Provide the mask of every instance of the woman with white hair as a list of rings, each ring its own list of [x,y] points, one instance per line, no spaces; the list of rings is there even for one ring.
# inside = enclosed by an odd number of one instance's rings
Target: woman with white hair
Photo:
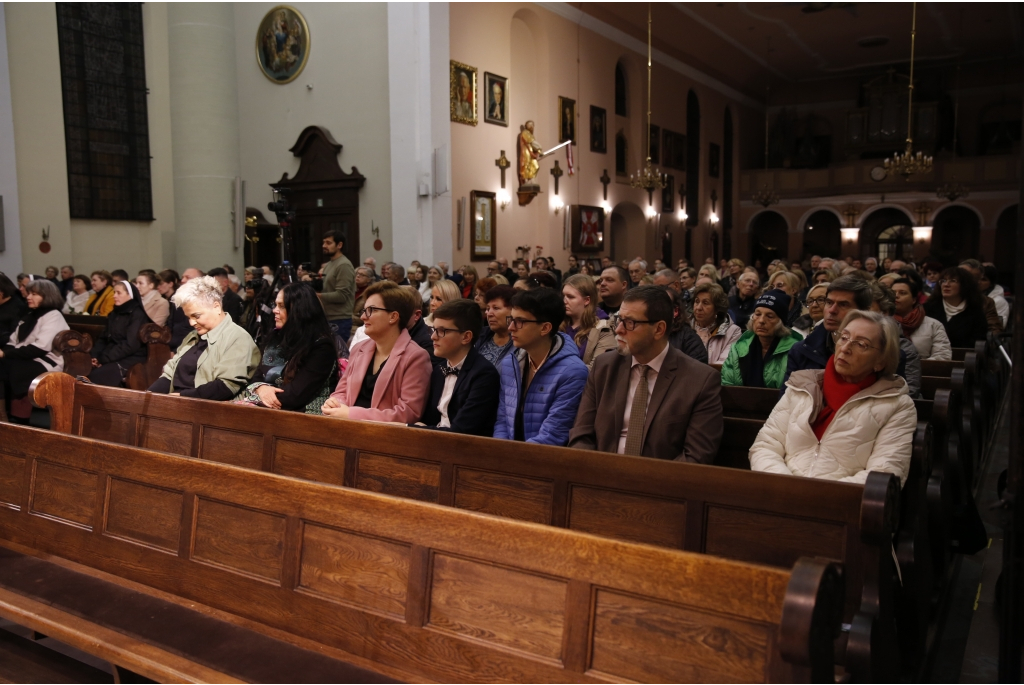
[[[835,352],[823,370],[801,370],[792,372],[786,384],[788,389],[773,410],[750,450],[749,455],[752,470],[857,483],[864,483],[870,470],[897,475],[904,484],[910,468],[913,436],[917,422],[917,413],[905,380],[895,374],[900,358],[900,331],[895,321],[877,312],[854,310],[848,313],[835,335]]]
[[[241,389],[245,388],[261,361],[260,351],[246,330],[232,321],[230,316],[221,309],[223,292],[216,278],[205,276],[191,279],[176,292],[173,298],[174,304],[182,310],[193,329],[180,344],[174,357],[165,365],[162,375],[150,388],[151,392],[178,394],[182,396],[221,401],[232,399]]]

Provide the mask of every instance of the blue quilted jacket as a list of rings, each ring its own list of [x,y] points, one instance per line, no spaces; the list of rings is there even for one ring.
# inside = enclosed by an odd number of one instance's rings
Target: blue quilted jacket
[[[526,442],[563,446],[567,444],[588,377],[588,369],[580,358],[575,343],[563,333],[559,333],[554,344],[554,349],[531,382],[523,400],[523,425]],[[499,404],[494,438],[515,439],[515,423],[525,366],[528,362],[525,350],[517,349],[502,360],[500,369],[501,381]]]

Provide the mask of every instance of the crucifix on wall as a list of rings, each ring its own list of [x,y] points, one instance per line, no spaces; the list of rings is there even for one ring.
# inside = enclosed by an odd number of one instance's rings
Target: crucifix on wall
[[[511,166],[511,162],[507,158],[504,150],[501,150],[500,157],[495,161],[495,165],[500,168],[501,180],[501,187],[503,190],[506,186],[506,169]]]
[[[603,174],[599,179],[603,186],[603,199],[607,201],[607,190],[611,180],[607,173],[607,169],[604,169]]]
[[[555,194],[558,195],[559,193],[559,181],[560,177],[565,173],[560,167],[558,161],[556,160],[553,167],[550,171],[550,174],[554,177],[555,183]]]

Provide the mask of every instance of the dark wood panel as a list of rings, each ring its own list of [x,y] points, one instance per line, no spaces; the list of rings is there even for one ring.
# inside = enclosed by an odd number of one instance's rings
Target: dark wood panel
[[[199,458],[254,469],[261,469],[263,461],[263,438],[262,434],[220,428],[204,424],[202,431],[201,445]]]
[[[489,471],[457,467],[454,471],[454,507],[543,524],[550,523],[553,495],[553,483],[549,481]]]
[[[809,553],[820,557],[840,560],[844,559],[845,528],[839,525],[818,521],[773,515],[763,512],[709,505],[707,514],[704,551],[708,554],[790,568],[797,559]],[[750,541],[753,536],[771,542],[766,548],[752,549]]]
[[[356,485],[358,489],[435,503],[439,500],[440,463],[398,458],[374,453],[360,452],[357,465]]]
[[[22,494],[24,490],[24,482],[26,461],[23,457],[8,455],[0,455],[0,505],[20,508],[22,501]]]
[[[183,493],[114,478],[110,482],[107,497],[107,509],[105,525],[105,533],[156,547],[176,554],[179,544]]]
[[[410,566],[410,545],[378,539],[315,525],[307,524],[304,529],[299,587],[315,594],[403,619],[405,614],[405,606]]]
[[[37,459],[32,487],[33,493],[29,510],[33,513],[43,514],[91,529],[94,521],[97,489],[97,477],[96,473],[53,463]]]
[[[648,682],[764,682],[767,678],[766,665],[769,647],[769,629],[682,607],[604,590],[598,590],[595,605],[592,669],[613,677]]]
[[[82,417],[80,432],[81,436],[123,444],[132,444],[130,412],[111,411],[93,407],[84,407]]]
[[[568,527],[574,530],[627,540],[675,548],[682,548],[686,527],[686,503],[636,494],[573,485],[570,492],[570,506]]]
[[[191,452],[192,445],[193,427],[191,422],[170,420],[147,416],[140,416],[138,432],[138,445],[143,448],[166,452],[173,454],[188,456]]]
[[[561,655],[566,589],[566,583],[533,574],[437,553],[434,558],[430,600],[429,623],[432,627],[539,656],[558,659]]]
[[[273,473],[337,485],[344,485],[346,449],[319,444],[278,438],[274,442]]]
[[[285,517],[274,515],[216,501],[200,498],[196,518],[193,558],[227,567],[251,575],[274,580],[280,580],[284,543]]]

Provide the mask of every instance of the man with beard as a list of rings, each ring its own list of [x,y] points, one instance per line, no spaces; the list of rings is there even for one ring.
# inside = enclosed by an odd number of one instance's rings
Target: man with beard
[[[615,331],[618,354],[600,355],[596,360],[586,386],[569,442],[569,447],[645,457],[711,464],[717,455],[723,432],[723,413],[720,394],[720,374],[711,367],[696,361],[669,345],[668,336],[673,316],[673,305],[663,290],[655,286],[637,286],[624,295]]]
[[[323,253],[329,260],[323,266],[323,283],[322,290],[319,294],[331,327],[335,329],[340,339],[347,342],[351,331],[354,299],[355,281],[353,264],[342,252],[344,236],[340,230],[330,229],[324,233],[322,245]]]

